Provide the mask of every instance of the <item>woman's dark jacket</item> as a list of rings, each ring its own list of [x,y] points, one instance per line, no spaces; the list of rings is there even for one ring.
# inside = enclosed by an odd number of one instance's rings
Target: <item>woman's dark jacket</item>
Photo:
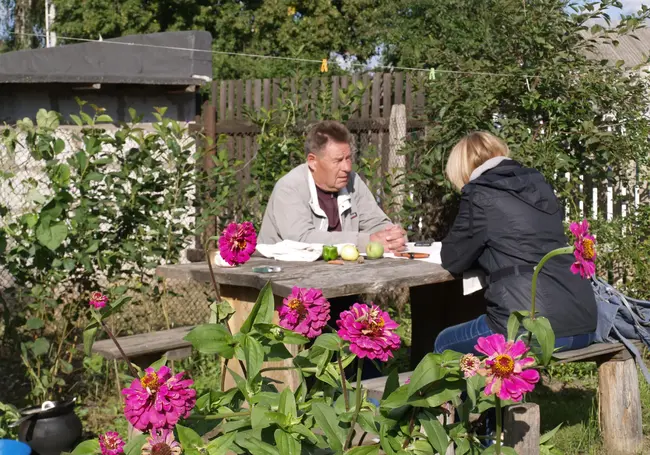
[[[551,187],[538,171],[525,167],[513,160],[504,160],[463,186],[459,212],[451,230],[442,243],[442,266],[453,274],[460,274],[468,269],[479,268],[492,277],[503,276],[494,282],[489,278],[486,292],[488,324],[493,332],[506,334],[509,314],[515,310],[530,310],[532,269],[551,250],[569,245],[562,222],[562,211]],[[570,267],[574,259],[572,255],[558,255],[547,261],[538,277],[536,304],[536,311],[549,320],[557,337],[585,334],[596,330],[597,308],[590,282],[571,272]],[[525,272],[517,274],[511,268],[516,265],[522,265]]]

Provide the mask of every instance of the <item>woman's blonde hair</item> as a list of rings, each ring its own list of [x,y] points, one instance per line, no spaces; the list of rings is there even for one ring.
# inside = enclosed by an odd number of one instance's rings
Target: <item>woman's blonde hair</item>
[[[478,131],[469,134],[463,138],[455,145],[450,154],[446,167],[446,175],[450,182],[459,190],[468,182],[473,171],[478,167],[491,158],[499,156],[509,156],[509,150],[506,144],[502,140],[488,132]]]

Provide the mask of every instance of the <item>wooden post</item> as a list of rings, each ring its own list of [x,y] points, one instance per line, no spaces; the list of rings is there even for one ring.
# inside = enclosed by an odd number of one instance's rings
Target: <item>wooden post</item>
[[[403,174],[405,170],[405,156],[399,153],[405,143],[407,126],[406,109],[404,104],[396,104],[392,106],[390,115],[389,132],[389,159],[388,168],[391,181],[392,195],[392,203],[391,212],[399,214],[403,206],[404,198]]]
[[[538,455],[540,452],[540,410],[538,405],[534,403],[523,403],[521,404],[508,406],[505,411],[504,420],[504,445],[513,448],[518,455]]]
[[[216,111],[215,106],[211,103],[206,103],[204,106],[204,111],[203,115],[204,119],[204,129],[207,141],[203,162],[204,170],[207,175],[214,167],[213,156],[215,155],[216,147]],[[202,242],[204,242],[211,236],[215,235],[217,227],[216,219],[214,217],[206,226],[206,228]],[[205,198],[205,202],[209,203],[209,198]],[[201,249],[203,249],[203,245],[201,245]]]
[[[643,439],[641,405],[637,372],[635,362],[625,350],[623,353],[627,359],[621,360],[615,358],[600,364],[599,369],[599,385],[598,389],[601,432],[606,454],[611,455],[634,455],[643,452]]]

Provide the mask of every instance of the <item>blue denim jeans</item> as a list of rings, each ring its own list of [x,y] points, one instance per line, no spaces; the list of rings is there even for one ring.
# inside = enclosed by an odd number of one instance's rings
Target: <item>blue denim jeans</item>
[[[487,324],[487,315],[481,315],[476,319],[447,328],[442,331],[435,340],[434,349],[434,353],[441,353],[448,349],[462,353],[472,353],[479,355],[474,348],[479,337],[485,337],[494,334]],[[589,333],[580,335],[566,337],[556,338],[555,345],[556,349],[563,351],[579,349],[583,348],[591,344],[595,338],[595,333]]]

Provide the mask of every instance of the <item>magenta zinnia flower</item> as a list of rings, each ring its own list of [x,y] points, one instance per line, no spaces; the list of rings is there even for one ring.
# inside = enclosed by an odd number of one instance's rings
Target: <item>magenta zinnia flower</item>
[[[338,334],[341,338],[350,342],[350,351],[360,358],[378,359],[382,361],[386,361],[393,356],[392,351],[398,349],[400,345],[400,337],[392,331],[399,326],[390,317],[387,312],[382,311],[378,306],[355,303],[350,310],[344,311],[340,314],[340,319],[336,321],[339,328]]]
[[[499,398],[505,400],[521,401],[524,393],[533,391],[535,383],[539,382],[539,373],[534,369],[524,369],[534,364],[534,359],[530,357],[521,358],[529,349],[522,340],[514,342],[510,341],[506,342],[505,337],[501,334],[496,334],[486,337],[480,337],[477,341],[476,350],[488,356],[485,362],[485,368],[477,370],[479,374],[486,376],[487,382],[484,391],[486,395],[494,394]]]
[[[125,442],[122,440],[117,432],[108,432],[99,436],[99,443],[102,455],[118,455],[123,454],[123,447],[125,446]]]
[[[102,308],[106,305],[108,301],[108,297],[99,292],[93,292],[91,295],[90,302],[89,300],[89,305],[97,309],[101,309]]]
[[[194,382],[190,379],[183,379],[184,371],[172,376],[169,367],[163,366],[157,372],[150,368],[146,368],[144,376],[140,379],[134,379],[130,387],[123,389],[122,393],[125,397],[125,415],[127,419],[136,429],[143,431],[161,429],[172,429],[181,418],[187,418],[196,402],[196,391],[190,388]]]
[[[230,265],[238,265],[243,264],[248,261],[255,250],[257,242],[256,234],[252,222],[244,222],[240,224],[234,223],[229,224],[218,241],[219,251],[223,259]]]
[[[176,441],[172,430],[165,429],[158,431],[152,431],[145,444],[141,449],[141,455],[180,455],[182,452],[182,446]]]
[[[595,242],[595,238],[589,234],[589,222],[585,219],[581,223],[575,222],[571,223],[570,230],[575,237],[574,248],[574,256],[576,260],[571,267],[571,271],[575,274],[580,274],[582,278],[591,278],[595,273],[595,261],[596,257]]]
[[[473,377],[478,371],[480,366],[480,359],[473,354],[469,353],[462,356],[460,360],[460,368],[463,373],[465,378]]]
[[[330,303],[323,295],[321,289],[293,287],[290,295],[283,300],[283,305],[279,310],[280,326],[310,338],[319,336],[330,318]]]

